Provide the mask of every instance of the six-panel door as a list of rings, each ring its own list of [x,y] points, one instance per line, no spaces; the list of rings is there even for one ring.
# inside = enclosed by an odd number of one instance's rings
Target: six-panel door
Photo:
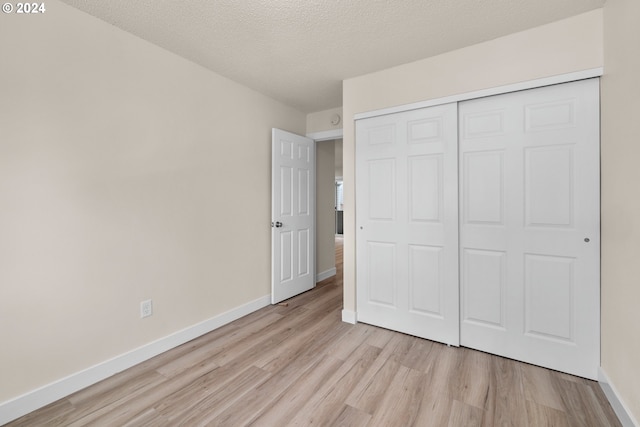
[[[460,103],[459,141],[460,169],[461,345],[594,379],[599,365],[599,119],[597,79],[577,82],[496,96]]]
[[[357,146],[357,226],[358,280],[357,303],[358,320],[383,327],[458,346],[459,336],[458,320],[457,189],[457,170],[456,104],[442,106],[379,117],[356,122]]]
[[[315,148],[314,141],[308,138],[278,129],[273,129],[272,134],[272,303],[274,304],[311,289],[315,286]]]
[[[596,379],[599,362],[599,263],[600,257],[599,208],[599,81],[594,79],[360,120],[356,122],[356,198],[357,316],[360,321],[439,341],[466,346],[589,378]]]

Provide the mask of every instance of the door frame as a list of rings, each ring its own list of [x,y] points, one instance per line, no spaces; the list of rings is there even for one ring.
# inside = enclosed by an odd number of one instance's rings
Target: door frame
[[[309,133],[305,135],[307,138],[311,138],[316,146],[316,152],[318,148],[317,142],[332,141],[336,139],[342,139],[343,132],[341,127],[340,129],[333,129],[325,131]],[[336,272],[335,263],[333,268],[325,271],[315,271],[315,283],[318,283],[330,277],[335,275]],[[315,224],[316,246],[316,259],[318,256],[318,252],[317,248],[318,240],[318,222],[317,219]],[[317,193],[315,202],[316,208],[316,218],[317,216],[317,210],[318,206]],[[316,174],[317,176],[318,164],[318,159],[316,155]],[[317,184],[317,177],[316,179],[316,186]],[[317,261],[316,266],[317,268]]]
[[[317,151],[317,143],[326,141],[330,141],[338,139],[343,139],[343,128],[329,130],[311,133],[307,133],[305,137],[313,139]],[[318,283],[323,280],[335,274],[335,264],[334,269],[319,273],[316,270],[315,283]],[[317,226],[317,222],[316,220],[315,227],[316,243],[318,233]],[[316,196],[316,208],[317,206],[317,193]],[[316,158],[316,170],[317,168],[317,156]],[[316,253],[316,259],[317,257],[317,251]]]
[[[343,138],[343,128],[331,130],[311,133],[306,133],[304,136],[313,140],[314,146],[319,142],[326,141]],[[318,282],[315,269],[317,254],[316,252],[313,261],[314,271],[313,275],[314,285]],[[317,236],[317,221],[314,221],[314,232]],[[274,293],[272,288],[270,295],[273,304]],[[313,193],[316,200],[314,200],[314,206],[316,205],[317,199],[317,194]],[[316,186],[316,177],[314,176],[312,185]],[[317,159],[314,160],[317,162]]]
[[[338,139],[343,139],[343,130],[342,128],[336,129],[325,131],[315,132],[311,133],[307,133],[305,136],[314,140],[314,142],[318,142],[331,140]]]

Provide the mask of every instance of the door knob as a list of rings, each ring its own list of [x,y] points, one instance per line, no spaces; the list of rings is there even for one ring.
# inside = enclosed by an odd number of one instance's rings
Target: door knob
[[[589,238],[584,238],[584,242],[588,242],[586,243],[590,242],[590,239]]]
[[[278,228],[279,228],[283,227],[283,223],[279,221],[276,221],[275,223],[275,227]]]

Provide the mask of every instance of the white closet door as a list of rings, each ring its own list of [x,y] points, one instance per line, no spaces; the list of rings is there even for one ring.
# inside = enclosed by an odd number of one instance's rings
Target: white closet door
[[[455,345],[459,344],[457,169],[457,110],[456,103],[435,107],[360,120],[356,124],[357,317],[360,321],[421,337]]]
[[[459,107],[461,317],[461,345],[593,379],[597,377],[599,362],[600,321],[599,310],[600,246],[599,225],[599,81],[594,79],[463,102]]]

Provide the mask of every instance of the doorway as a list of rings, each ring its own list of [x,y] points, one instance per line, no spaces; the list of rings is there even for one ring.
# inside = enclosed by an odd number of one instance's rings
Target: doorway
[[[341,161],[342,139],[330,139],[332,140],[316,141],[316,170],[317,174],[316,183],[316,258],[317,266],[316,283],[336,274],[335,251],[335,240],[337,233],[337,219],[339,207],[336,203],[336,181],[342,181],[342,168]],[[339,156],[335,153],[339,152]]]

